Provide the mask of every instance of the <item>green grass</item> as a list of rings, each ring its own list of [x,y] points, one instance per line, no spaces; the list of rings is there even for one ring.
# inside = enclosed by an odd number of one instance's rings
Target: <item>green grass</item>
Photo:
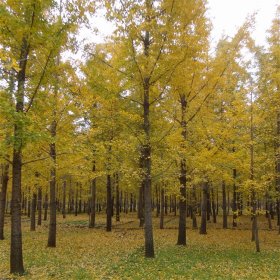
[[[101,226],[96,229],[90,229],[86,227],[88,218],[85,214],[77,217],[69,216],[64,220],[59,217],[57,241],[57,248],[47,248],[47,224],[37,228],[36,232],[30,232],[28,220],[24,220],[23,225],[24,262],[26,274],[18,279],[70,279],[90,279],[173,279],[280,279],[280,248],[279,237],[275,226],[273,231],[266,230],[266,222],[263,218],[260,224],[262,228],[260,232],[261,252],[256,254],[254,244],[250,240],[250,218],[245,218],[239,223],[244,230],[221,229],[221,225],[208,224],[208,235],[199,235],[197,230],[187,230],[188,243],[185,247],[176,245],[177,230],[173,228],[177,225],[177,218],[168,217],[167,229],[162,230],[158,229],[158,220],[154,219],[155,227],[154,231],[156,259],[145,259],[143,248],[144,241],[143,230],[138,228],[138,222],[134,216],[128,215],[119,223],[114,222],[113,232],[108,233],[104,230],[105,218],[102,214],[97,219],[97,224]],[[7,239],[0,242],[0,278],[10,277],[9,273],[9,229],[7,228]]]

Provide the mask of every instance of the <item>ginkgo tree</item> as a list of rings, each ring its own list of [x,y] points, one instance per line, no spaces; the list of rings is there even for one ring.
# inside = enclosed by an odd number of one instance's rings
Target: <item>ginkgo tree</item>
[[[0,8],[1,18],[0,22],[1,26],[1,56],[5,59],[9,56],[9,61],[17,63],[14,69],[15,88],[10,111],[13,117],[14,130],[12,135],[13,145],[13,153],[11,157],[12,167],[12,199],[11,206],[12,210],[11,227],[11,256],[10,260],[12,273],[24,273],[22,250],[21,217],[21,188],[22,166],[22,155],[23,149],[27,142],[30,141],[28,130],[28,124],[30,123],[29,112],[42,87],[47,72],[51,62],[56,56],[59,45],[58,42],[63,43],[60,39],[64,37],[65,32],[72,31],[78,19],[82,19],[85,9],[88,5],[83,1],[67,1],[65,11],[65,19],[71,12],[71,21],[65,22],[55,16],[58,7],[62,7],[62,2],[26,0],[21,2],[11,1],[2,1]]]

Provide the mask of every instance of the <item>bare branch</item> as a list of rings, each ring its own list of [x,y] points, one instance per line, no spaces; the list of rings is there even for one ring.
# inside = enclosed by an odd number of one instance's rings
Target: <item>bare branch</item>
[[[45,160],[50,158],[50,155],[42,158],[40,158],[28,161],[22,163],[22,166],[28,164],[36,162]],[[69,154],[71,153],[68,153],[64,152],[66,153],[61,153],[57,154],[57,156]]]

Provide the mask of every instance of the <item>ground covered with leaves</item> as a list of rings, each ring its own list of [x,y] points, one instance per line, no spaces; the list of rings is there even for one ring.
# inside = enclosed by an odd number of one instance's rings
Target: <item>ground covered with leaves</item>
[[[36,232],[29,232],[29,220],[23,217],[23,245],[26,274],[18,279],[140,279],[280,279],[280,248],[279,237],[276,227],[271,231],[267,230],[264,218],[262,222],[260,231],[261,253],[255,253],[254,243],[250,241],[251,234],[250,229],[250,219],[247,217],[240,221],[238,229],[232,229],[222,230],[220,224],[208,224],[208,235],[199,235],[197,230],[188,229],[187,233],[188,239],[188,245],[184,247],[175,245],[177,238],[177,217],[167,216],[164,230],[158,229],[158,219],[154,220],[155,228],[154,232],[156,255],[156,259],[144,259],[143,245],[144,241],[143,230],[138,228],[136,217],[129,214],[122,218],[122,222],[114,223],[113,232],[105,232],[105,216],[101,215],[97,217],[97,229],[88,229],[88,215],[68,216],[65,220],[58,218],[58,225],[57,248],[46,248],[48,232],[46,223],[36,229]],[[0,279],[14,276],[9,275],[9,224],[6,224],[6,240],[0,242]]]

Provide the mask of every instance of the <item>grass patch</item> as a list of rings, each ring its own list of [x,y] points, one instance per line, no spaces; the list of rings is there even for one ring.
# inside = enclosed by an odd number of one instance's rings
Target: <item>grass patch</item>
[[[158,220],[155,220],[155,228],[154,232],[156,259],[144,259],[144,244],[143,230],[138,228],[138,221],[133,217],[129,215],[123,218],[121,222],[114,223],[113,231],[108,233],[103,226],[105,222],[105,215],[99,215],[96,223],[102,226],[94,230],[87,227],[88,215],[81,215],[77,217],[68,215],[65,221],[60,216],[58,222],[57,248],[47,248],[47,223],[37,228],[35,232],[29,232],[29,222],[26,218],[23,222],[23,245],[26,274],[18,279],[86,279],[192,279],[280,279],[280,269],[279,265],[280,253],[279,237],[277,230],[269,231],[265,229],[265,219],[260,225],[264,228],[260,231],[261,253],[255,253],[254,244],[250,240],[249,224],[242,224],[243,230],[221,229],[219,224],[209,224],[208,235],[199,235],[197,230],[187,230],[188,242],[187,246],[176,246],[177,230],[172,228],[176,226],[177,218],[172,219],[168,224],[169,229],[161,230],[157,228]],[[6,231],[7,240],[0,241],[0,278],[10,277],[9,273],[9,227]]]

